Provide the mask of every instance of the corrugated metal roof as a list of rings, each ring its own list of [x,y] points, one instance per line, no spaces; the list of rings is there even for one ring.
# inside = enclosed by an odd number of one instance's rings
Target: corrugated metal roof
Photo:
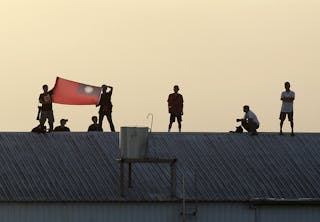
[[[294,137],[286,136],[280,136],[274,133],[262,133],[253,137],[246,134],[211,133],[152,133],[149,138],[149,157],[177,158],[177,198],[182,198],[182,175],[185,175],[186,189],[186,197],[190,200],[196,198],[201,201],[246,201],[256,198],[296,199],[303,198],[320,199],[320,134],[304,133],[299,133]],[[0,133],[0,201],[176,201],[170,197],[170,171],[169,166],[156,164],[133,164],[133,189],[126,188],[124,197],[120,197],[119,184],[119,164],[116,160],[119,156],[118,139],[119,133],[53,133],[44,135],[31,133]],[[197,178],[197,193],[194,187],[195,174]]]

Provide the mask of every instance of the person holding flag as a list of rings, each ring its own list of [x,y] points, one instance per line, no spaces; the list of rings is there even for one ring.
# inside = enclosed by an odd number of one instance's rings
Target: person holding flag
[[[50,126],[50,131],[53,130],[53,121],[52,102],[54,103],[70,105],[93,105],[100,106],[99,113],[99,125],[101,129],[104,116],[106,116],[110,126],[111,131],[114,132],[115,128],[112,119],[112,107],[111,98],[113,91],[113,87],[105,85],[101,87],[94,86],[73,81],[57,77],[54,89],[48,92],[47,87],[48,86],[44,87],[44,94],[40,96],[39,101],[46,107],[50,112],[45,113],[45,115],[40,118],[44,124],[43,118],[48,117]],[[44,104],[49,104],[45,106]],[[108,92],[108,88],[110,89]],[[46,99],[42,98],[45,97]]]
[[[57,77],[52,97],[53,104],[54,103],[70,105],[89,105],[98,104],[102,89],[101,87],[98,87],[81,83]]]
[[[52,104],[52,99],[53,89],[49,91],[48,90],[48,85],[43,85],[42,88],[43,88],[43,92],[39,97],[39,101],[42,105],[39,109],[41,110],[40,115],[40,120],[39,118],[40,124],[40,128],[43,128],[46,121],[48,118],[49,128],[49,132],[54,130],[53,129],[54,117],[53,113]]]
[[[95,106],[100,106],[99,113],[99,125],[101,129],[103,121],[105,115],[106,116],[110,126],[110,130],[113,132],[115,132],[115,128],[112,119],[112,108],[113,106],[111,101],[111,97],[113,92],[113,88],[112,86],[102,85],[102,92],[101,94],[99,103]],[[111,90],[107,91],[108,87]]]

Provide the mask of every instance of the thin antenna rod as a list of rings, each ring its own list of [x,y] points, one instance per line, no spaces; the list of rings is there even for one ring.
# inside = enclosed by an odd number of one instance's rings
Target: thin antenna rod
[[[152,132],[153,122],[153,113],[148,113],[147,118],[148,120],[151,115],[151,121],[150,134]]]

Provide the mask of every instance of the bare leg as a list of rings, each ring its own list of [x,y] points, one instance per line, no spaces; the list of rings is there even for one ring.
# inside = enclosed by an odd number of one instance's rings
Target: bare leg
[[[49,122],[49,131],[53,131],[53,122]]]
[[[42,118],[41,117],[40,121],[39,121],[41,126],[44,126],[46,119]]]
[[[172,127],[172,122],[170,122],[168,128],[168,132],[170,132]]]
[[[99,125],[102,129],[102,124],[104,116],[104,114],[100,114],[99,112]]]
[[[282,129],[284,121],[285,120],[280,120],[280,135],[283,135]]]
[[[170,117],[169,121],[168,132],[170,132],[172,127],[172,125],[175,120],[175,116],[171,113],[170,112]]]
[[[109,123],[111,131],[114,132],[115,132],[114,124],[113,124],[111,112],[107,114],[107,119]]]
[[[250,132],[249,126],[248,123],[244,120],[242,120],[241,123],[242,127],[247,131]]]
[[[179,132],[181,132],[182,124],[181,126],[181,121],[178,120],[178,124]]]
[[[294,124],[293,119],[291,122],[290,120],[291,130],[291,136],[294,136]]]

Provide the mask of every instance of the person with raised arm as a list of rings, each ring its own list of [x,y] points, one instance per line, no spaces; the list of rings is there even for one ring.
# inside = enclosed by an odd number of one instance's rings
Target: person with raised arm
[[[113,106],[111,101],[111,97],[113,92],[113,88],[112,86],[102,85],[102,91],[99,103],[95,106],[100,106],[99,113],[99,125],[102,129],[102,125],[103,121],[105,115],[106,116],[110,126],[110,130],[113,132],[115,132],[115,128],[112,119],[112,108]],[[110,89],[109,90],[109,91],[106,90]]]

